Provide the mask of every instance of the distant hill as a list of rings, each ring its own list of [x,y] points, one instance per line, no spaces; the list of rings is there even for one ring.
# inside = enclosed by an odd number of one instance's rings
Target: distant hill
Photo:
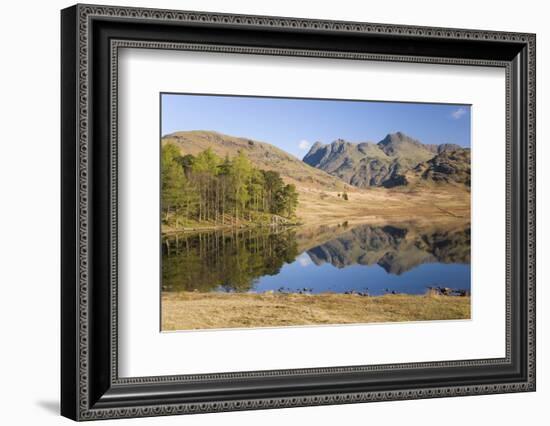
[[[443,144],[439,145],[425,144],[400,132],[388,134],[384,139],[377,143],[368,142],[354,143],[339,139],[329,144],[315,143],[303,159],[306,164],[324,171],[354,186],[362,188],[374,186],[391,187],[405,185],[410,181],[406,177],[412,178],[411,171],[417,167],[419,168],[415,176],[426,182],[448,182],[465,183],[465,179],[453,177],[447,179],[444,175],[452,169],[469,169],[469,151],[454,144]],[[446,153],[468,151],[468,155],[458,154],[451,160]],[[452,167],[444,167],[443,163],[449,166],[452,161]],[[434,160],[433,164],[428,162]]]
[[[195,155],[210,147],[218,156],[232,158],[240,152],[244,152],[253,164],[260,169],[278,171],[287,183],[294,183],[299,187],[307,187],[328,190],[344,191],[346,189],[352,189],[346,183],[322,170],[310,166],[297,158],[270,144],[246,138],[226,135],[213,131],[182,131],[169,134],[162,137],[162,144],[173,144],[177,146],[183,155],[190,154]]]

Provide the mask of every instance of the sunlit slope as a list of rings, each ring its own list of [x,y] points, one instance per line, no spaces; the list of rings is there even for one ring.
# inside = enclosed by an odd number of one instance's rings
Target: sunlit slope
[[[351,188],[346,183],[322,170],[317,169],[280,149],[268,143],[245,138],[226,135],[212,131],[183,131],[169,134],[162,138],[162,144],[176,144],[183,155],[190,154],[195,155],[208,148],[221,157],[233,158],[240,152],[244,152],[253,164],[260,169],[278,171],[287,183],[293,183],[299,188],[313,188],[340,191]]]

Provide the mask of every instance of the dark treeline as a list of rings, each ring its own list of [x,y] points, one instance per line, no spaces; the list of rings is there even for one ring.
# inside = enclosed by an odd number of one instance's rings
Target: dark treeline
[[[293,218],[298,202],[298,195],[294,185],[284,183],[278,172],[256,169],[245,154],[241,152],[232,159],[219,157],[209,148],[195,156],[189,155],[182,156],[176,146],[167,144],[162,147],[161,160],[162,210],[164,223],[173,223],[177,226],[182,222],[212,222],[216,224],[229,225],[243,221],[270,222],[275,215],[287,218]]]
[[[298,254],[295,231],[291,228],[284,228],[279,233],[272,232],[268,233],[252,228],[246,230],[236,230],[232,232],[213,231],[196,234],[179,234],[163,240],[163,249],[162,286],[164,291],[195,291],[206,292],[222,289],[226,291],[246,292],[252,289],[257,279],[266,275],[277,275],[284,264],[292,262]]]

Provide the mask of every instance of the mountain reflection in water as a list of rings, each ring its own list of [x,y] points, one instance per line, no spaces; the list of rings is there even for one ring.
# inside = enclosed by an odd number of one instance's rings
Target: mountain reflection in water
[[[445,287],[470,291],[470,224],[444,229],[420,229],[413,226],[376,226],[368,225],[348,226],[344,224],[336,226],[304,227],[276,229],[262,228],[182,234],[164,238],[162,246],[162,287],[164,291],[193,291],[262,292],[269,291],[318,293],[323,292],[362,292],[374,295],[390,292],[416,294],[425,293],[428,287]]]

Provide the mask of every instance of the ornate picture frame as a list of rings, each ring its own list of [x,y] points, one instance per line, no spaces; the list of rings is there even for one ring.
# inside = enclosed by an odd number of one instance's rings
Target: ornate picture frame
[[[61,333],[62,337],[61,414],[75,420],[153,416],[348,403],[535,391],[535,34],[517,33],[271,17],[86,5],[76,5],[61,12],[62,84],[61,158],[62,162],[62,232]],[[118,240],[117,129],[118,51],[127,47],[139,49],[183,50],[281,56],[499,67],[506,71],[506,204],[506,303],[506,356],[502,358],[352,366],[141,377],[118,377]]]

